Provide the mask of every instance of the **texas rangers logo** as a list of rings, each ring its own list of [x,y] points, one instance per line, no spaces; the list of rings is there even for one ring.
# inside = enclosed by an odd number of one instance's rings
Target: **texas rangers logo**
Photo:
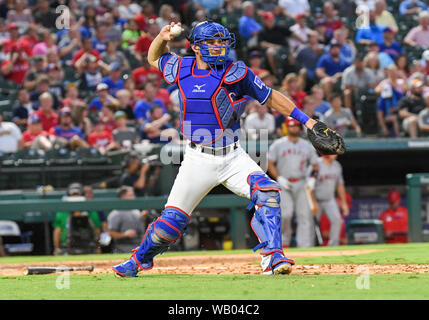
[[[192,92],[202,92],[202,93],[206,91],[203,89],[201,89],[202,87],[206,85],[207,84],[197,85],[198,84],[194,85],[194,88],[197,88],[195,89],[193,89]]]

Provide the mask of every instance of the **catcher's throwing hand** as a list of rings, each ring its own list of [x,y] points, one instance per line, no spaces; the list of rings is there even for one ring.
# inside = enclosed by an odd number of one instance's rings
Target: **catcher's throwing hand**
[[[174,21],[169,24],[171,25],[167,25],[165,26],[161,29],[159,34],[162,39],[166,41],[174,40],[175,36],[172,32],[171,34],[171,30],[175,25]],[[182,28],[181,27],[181,23],[180,22],[176,25],[182,29],[181,30],[181,32],[182,32],[186,31]]]
[[[311,130],[308,130],[308,137],[310,141],[314,147],[320,154],[324,155],[343,154],[346,150],[345,144],[342,136],[328,127],[323,122],[317,121],[314,125]]]

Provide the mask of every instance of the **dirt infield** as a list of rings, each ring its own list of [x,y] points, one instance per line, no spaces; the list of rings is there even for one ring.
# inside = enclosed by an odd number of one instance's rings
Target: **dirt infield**
[[[224,255],[198,255],[188,256],[160,257],[156,259],[154,269],[144,272],[150,274],[261,274],[260,262],[258,254],[226,254]],[[429,273],[429,265],[407,265],[403,264],[385,265],[365,265],[365,270],[362,269],[362,265],[352,264],[320,264],[316,265],[296,265],[293,270],[294,274],[312,275],[317,274],[350,274],[366,272],[373,274],[416,273]],[[26,266],[79,266],[94,265],[94,270],[92,273],[108,273],[112,272],[111,266],[123,262],[120,260],[96,260],[92,261],[73,261],[62,263],[40,263],[0,264],[0,276],[16,276],[23,275]],[[293,259],[305,257],[334,256],[347,256],[371,253],[379,250],[340,250],[338,251],[313,251],[289,253],[288,256]],[[72,273],[89,274],[89,272],[74,272]]]

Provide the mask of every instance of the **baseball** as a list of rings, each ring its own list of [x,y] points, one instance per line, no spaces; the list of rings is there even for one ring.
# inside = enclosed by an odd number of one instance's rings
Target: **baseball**
[[[178,25],[174,25],[174,26],[170,28],[170,33],[175,36],[177,36],[181,34],[182,30],[182,28]]]

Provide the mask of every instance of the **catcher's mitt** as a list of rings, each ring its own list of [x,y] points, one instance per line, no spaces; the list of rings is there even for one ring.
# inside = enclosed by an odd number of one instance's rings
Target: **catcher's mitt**
[[[346,151],[346,147],[343,138],[339,134],[327,127],[327,125],[322,122],[318,121],[311,130],[308,130],[307,134],[310,141],[314,147],[320,154],[325,155],[342,154]]]

